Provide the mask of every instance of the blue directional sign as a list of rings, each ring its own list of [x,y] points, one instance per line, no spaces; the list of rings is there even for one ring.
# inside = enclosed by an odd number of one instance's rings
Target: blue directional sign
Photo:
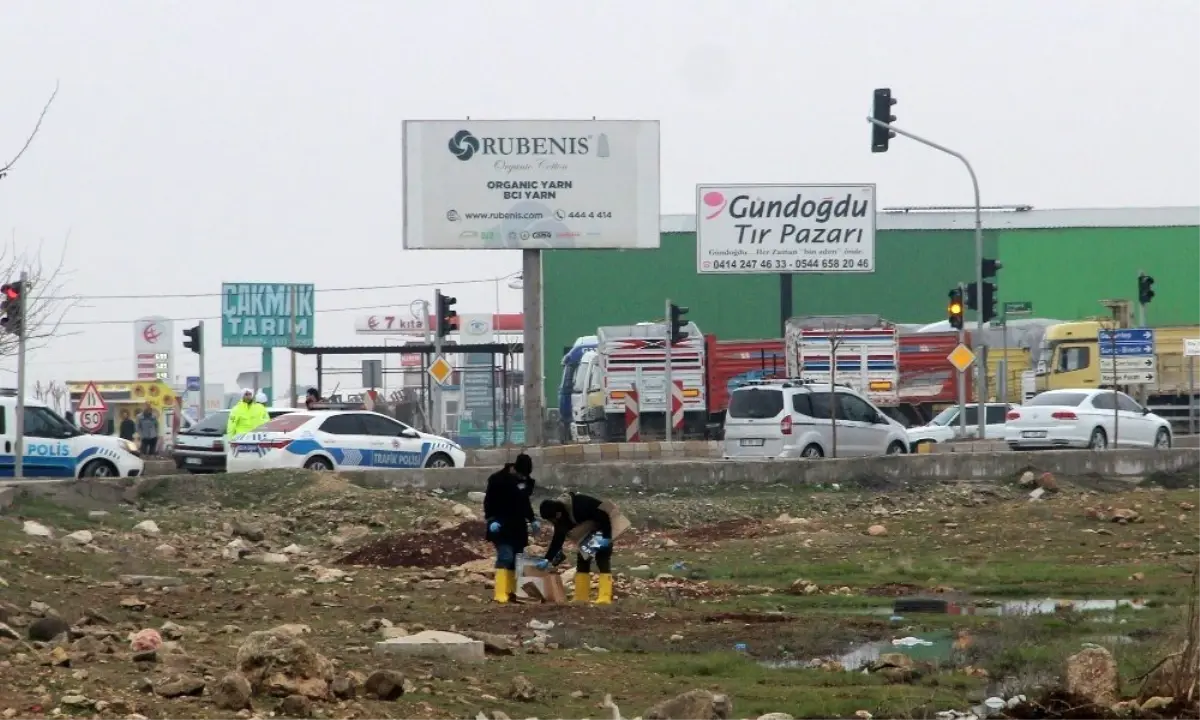
[[[1155,352],[1155,330],[1148,328],[1132,328],[1112,331],[1100,331],[1098,335],[1099,352],[1101,356],[1115,357],[1120,356],[1153,356]]]

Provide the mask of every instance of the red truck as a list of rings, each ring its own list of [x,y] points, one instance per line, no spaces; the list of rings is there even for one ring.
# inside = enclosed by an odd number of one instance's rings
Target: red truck
[[[944,406],[957,401],[956,371],[947,358],[958,343],[957,332],[901,334],[899,352],[900,404],[886,409],[898,420],[908,425],[923,425]],[[751,380],[786,376],[786,360],[783,339],[757,340],[720,340],[714,335],[706,335],[706,389],[710,429],[722,427],[731,390]],[[969,334],[965,343],[970,344]]]

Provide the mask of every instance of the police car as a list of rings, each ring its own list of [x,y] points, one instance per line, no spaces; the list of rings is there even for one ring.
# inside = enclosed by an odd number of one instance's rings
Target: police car
[[[274,419],[251,432],[236,436],[227,443],[227,472],[280,468],[303,468],[313,470],[372,470],[461,467],[465,465],[466,455],[459,445],[445,438],[420,432],[390,417],[370,411],[316,410],[291,412]]]
[[[84,434],[40,401],[28,400],[24,408],[24,433],[23,476],[31,478],[132,477],[143,475],[144,464],[134,443],[113,436]],[[15,470],[15,442],[16,400],[15,391],[0,391],[0,473],[0,477],[13,477]]]

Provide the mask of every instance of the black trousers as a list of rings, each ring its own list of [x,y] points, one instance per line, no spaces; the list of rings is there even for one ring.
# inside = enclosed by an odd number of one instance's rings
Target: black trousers
[[[597,569],[600,574],[611,574],[611,560],[613,552],[612,545],[597,552],[594,557]],[[582,555],[578,555],[576,569],[578,573],[591,573],[592,561],[587,559]]]
[[[141,438],[141,451],[143,455],[148,456],[154,455],[157,445],[158,439],[156,438]]]

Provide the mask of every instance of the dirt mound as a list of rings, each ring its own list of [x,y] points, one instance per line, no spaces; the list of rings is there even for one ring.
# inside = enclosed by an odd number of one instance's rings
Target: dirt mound
[[[736,539],[750,539],[770,535],[783,534],[786,530],[753,519],[745,518],[736,518],[707,525],[703,525],[669,533],[678,542],[690,541],[695,542],[712,542]]]
[[[374,540],[336,561],[340,565],[361,565],[383,567],[399,567],[432,568],[456,566],[485,557],[474,548],[482,542],[482,527],[479,521],[466,521],[454,527],[431,532],[393,533]]]
[[[873,597],[898,597],[918,594],[924,590],[921,587],[913,584],[892,582],[867,588],[862,594]]]

